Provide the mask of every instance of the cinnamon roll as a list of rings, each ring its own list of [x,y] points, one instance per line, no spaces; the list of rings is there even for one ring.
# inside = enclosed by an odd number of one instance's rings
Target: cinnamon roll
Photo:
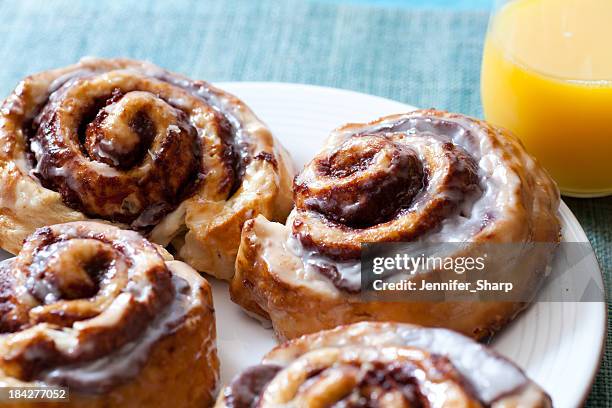
[[[87,219],[101,219],[145,233],[149,239],[164,246],[172,243],[178,257],[199,270],[227,280],[232,275],[242,224],[249,218],[261,214],[272,220],[284,221],[291,208],[292,164],[285,151],[248,107],[237,98],[202,81],[195,81],[164,70],[149,63],[122,59],[97,59],[87,58],[75,65],[29,76],[21,82],[0,108],[0,232],[0,247],[13,253],[18,252],[24,238],[40,226]]]
[[[516,407],[531,408],[551,406],[551,399],[538,385],[533,382],[514,364],[485,347],[464,336],[445,329],[430,329],[404,324],[363,322],[301,337],[276,347],[264,357],[260,365],[249,368],[235,378],[222,392],[217,401],[216,408],[243,408],[288,406],[295,407],[325,407],[329,406],[350,407]]]
[[[344,324],[365,320],[402,322],[453,329],[475,338],[489,336],[511,320],[533,297],[545,274],[546,264],[559,239],[560,223],[558,216],[559,194],[556,185],[539,164],[530,157],[515,137],[482,121],[455,114],[432,110],[423,110],[405,114],[385,117],[367,124],[348,124],[334,131],[323,148],[294,180],[295,207],[285,225],[269,221],[261,215],[245,224],[231,288],[232,299],[250,312],[270,320],[280,339],[291,338]],[[517,301],[428,301],[404,297],[405,301],[389,303],[379,299],[366,299],[362,294],[360,262],[363,244],[384,242],[439,243],[465,243],[468,247],[491,243],[547,243],[551,245],[522,245],[521,261],[512,270],[503,264],[504,253],[489,261],[488,272],[496,271],[513,282]],[[427,271],[412,278],[418,280],[428,276]]]
[[[210,286],[194,269],[179,261],[173,261],[168,255],[135,232],[99,223],[83,221],[40,228],[26,240],[19,255],[0,264],[0,387],[33,387],[60,386],[69,388],[69,402],[58,402],[56,406],[79,407],[104,407],[115,406],[138,407],[182,407],[207,406],[213,402],[219,367],[216,349],[214,312]],[[39,405],[19,402],[18,407]]]

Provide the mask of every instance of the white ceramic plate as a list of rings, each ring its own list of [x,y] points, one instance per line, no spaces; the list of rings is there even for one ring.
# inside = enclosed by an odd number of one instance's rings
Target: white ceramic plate
[[[598,367],[605,336],[606,309],[604,303],[541,302],[533,305],[514,322],[494,339],[493,348],[514,361],[550,393],[556,407],[578,407],[586,397]],[[243,99],[271,129],[289,151],[300,169],[316,153],[330,130],[344,123],[369,121],[388,114],[404,112],[414,109],[410,106],[379,97],[342,90],[297,84],[273,83],[223,83],[218,85]],[[225,384],[236,374],[244,368],[258,363],[261,357],[276,344],[272,331],[247,316],[229,300],[227,283],[212,280],[214,291],[214,300],[217,313],[218,346],[221,362],[221,380]],[[579,224],[564,203],[561,208],[564,239],[571,242],[586,242],[587,238]],[[584,281],[584,274],[591,276],[599,287],[604,288],[596,260],[588,259],[574,272],[576,281]],[[0,251],[0,260],[8,258],[8,254]]]
[[[492,347],[515,362],[521,367],[552,396],[555,407],[578,407],[588,393],[599,364],[606,330],[606,311],[604,302],[541,302],[533,305],[512,324],[494,338]],[[271,129],[289,151],[300,168],[314,156],[331,130],[344,123],[369,121],[388,114],[405,112],[415,108],[391,100],[350,91],[299,84],[253,83],[222,83],[217,85],[244,100]],[[276,342],[271,331],[247,316],[229,300],[226,283],[214,282],[214,299],[217,311],[218,343],[222,367],[222,380],[225,384],[242,368],[258,363],[260,359]],[[577,221],[566,205],[562,204],[561,211],[564,239],[570,242],[588,242],[587,237]],[[578,281],[584,281],[585,270],[603,289],[601,274],[596,261],[590,258],[581,263],[581,267],[574,270]]]

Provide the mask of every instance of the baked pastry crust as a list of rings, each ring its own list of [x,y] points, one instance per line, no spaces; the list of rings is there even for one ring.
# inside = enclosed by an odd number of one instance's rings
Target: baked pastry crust
[[[149,63],[125,59],[103,59],[87,58],[74,65],[33,75],[24,79],[4,102],[0,111],[0,236],[0,247],[13,253],[18,252],[25,237],[41,226],[88,219],[98,219],[138,230],[151,240],[164,246],[172,244],[178,257],[197,269],[224,279],[232,277],[242,223],[259,214],[278,221],[284,221],[291,208],[291,182],[294,172],[292,163],[285,150],[247,106],[237,98],[203,81],[194,81]]]
[[[367,124],[348,124],[334,131],[321,151],[295,179],[296,206],[285,225],[271,222],[260,216],[245,224],[236,265],[236,274],[230,285],[232,300],[248,311],[270,320],[279,338],[288,339],[345,324],[366,320],[406,322],[425,326],[450,328],[477,339],[487,337],[500,329],[529,304],[544,278],[546,265],[559,239],[560,223],[558,216],[559,194],[556,185],[539,164],[529,156],[515,137],[482,121],[441,111],[427,110],[386,117]],[[467,242],[472,246],[492,244],[532,243],[534,248],[524,251],[518,267],[502,272],[515,286],[513,299],[480,301],[460,300],[433,301],[418,298],[389,303],[380,298],[364,299],[355,267],[359,268],[360,245],[364,243],[405,242]],[[488,266],[489,274],[504,266],[504,254],[498,254],[499,259]],[[428,180],[420,184],[410,178],[425,174]]]
[[[114,406],[137,407],[180,407],[209,406],[213,402],[218,380],[219,366],[216,349],[216,336],[211,287],[194,269],[179,261],[175,261],[164,251],[134,232],[99,223],[83,221],[40,228],[28,239],[19,255],[0,264],[0,308],[3,312],[0,323],[0,387],[29,387],[66,386],[69,390],[69,401],[47,402],[34,401],[2,402],[6,407],[103,407]]]
[[[216,408],[244,408],[277,406],[281,405],[305,407],[318,406],[406,406],[475,407],[552,407],[550,397],[511,362],[485,347],[462,335],[445,329],[429,329],[406,324],[363,322],[301,337],[278,346],[266,355],[259,366],[252,367],[237,376],[220,394],[216,404]]]

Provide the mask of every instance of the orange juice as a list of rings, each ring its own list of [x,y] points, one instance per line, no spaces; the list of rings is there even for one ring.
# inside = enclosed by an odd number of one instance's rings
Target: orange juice
[[[511,130],[522,140],[529,152],[542,162],[558,183],[563,193],[576,196],[596,196],[612,194],[612,44],[612,0],[515,0],[506,4],[492,19],[484,50],[481,85],[484,112],[487,120]]]

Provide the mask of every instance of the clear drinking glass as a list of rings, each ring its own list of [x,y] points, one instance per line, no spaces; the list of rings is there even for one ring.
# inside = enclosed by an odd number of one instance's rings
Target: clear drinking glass
[[[609,43],[612,38],[612,0],[507,0],[497,2],[491,17],[483,56],[481,91],[485,116],[488,121],[511,130],[521,139],[528,151],[542,163],[556,180],[563,194],[581,197],[603,196],[612,194],[612,48]]]

